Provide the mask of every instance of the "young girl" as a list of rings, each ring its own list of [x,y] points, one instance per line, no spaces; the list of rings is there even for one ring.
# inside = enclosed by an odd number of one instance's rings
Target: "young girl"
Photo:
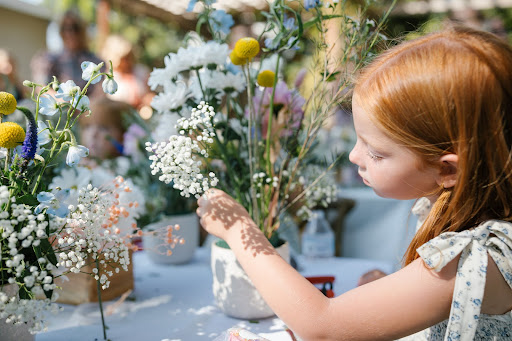
[[[331,299],[325,297],[276,253],[251,219],[245,209],[223,192],[215,190],[199,200],[198,213],[204,228],[227,242],[259,291],[276,314],[297,334],[305,340],[391,340],[403,338],[411,340],[512,340],[512,124],[512,50],[505,42],[490,34],[465,28],[454,28],[396,46],[382,55],[364,70],[357,83],[353,97],[353,116],[358,139],[349,159],[358,166],[360,177],[380,196],[401,199],[426,197],[431,202],[431,211],[411,243],[405,257],[405,266],[395,273]]]

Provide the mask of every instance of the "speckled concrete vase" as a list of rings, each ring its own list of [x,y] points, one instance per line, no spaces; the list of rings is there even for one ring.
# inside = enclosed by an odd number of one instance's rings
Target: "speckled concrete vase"
[[[240,265],[231,249],[223,248],[212,242],[211,251],[211,265],[213,277],[213,293],[219,308],[227,315],[235,318],[244,319],[260,319],[270,317],[276,315],[266,303],[254,286],[252,282]],[[289,244],[286,243],[276,249],[278,252],[288,263],[290,258],[289,251]]]

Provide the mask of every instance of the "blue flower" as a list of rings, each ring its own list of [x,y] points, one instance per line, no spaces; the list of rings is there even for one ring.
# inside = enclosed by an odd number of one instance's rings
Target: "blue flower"
[[[186,11],[188,12],[192,12],[196,3],[197,3],[197,0],[190,0]],[[200,2],[202,2],[207,5],[210,5],[216,2],[216,0],[200,0]]]
[[[197,3],[197,0],[190,0],[190,2],[189,3],[186,11],[188,12],[192,12],[196,3]]]
[[[223,10],[214,10],[210,15],[212,27],[213,32],[220,32],[225,35],[229,34],[230,30],[230,28],[234,25],[234,21],[231,15],[227,13]]]
[[[286,48],[293,50],[299,50],[298,41],[297,37],[290,37],[285,46],[286,46]]]
[[[51,135],[47,125],[42,121],[38,121],[38,144],[41,146],[46,144],[52,141]]]
[[[112,95],[118,90],[118,85],[116,81],[111,77],[107,76],[104,80],[102,84],[102,86],[104,93]]]
[[[78,96],[73,99],[72,106],[81,111],[85,111],[89,110],[90,102],[89,98],[85,95],[83,95],[78,101],[79,97],[80,96]]]
[[[96,64],[92,62],[87,61],[83,61],[81,65],[82,73],[82,78],[83,80],[88,81],[101,71],[100,70],[104,63],[102,61],[100,64]],[[98,83],[101,79],[101,77],[95,77],[91,82],[91,84],[94,84]]]
[[[273,38],[267,38],[264,40],[264,44],[267,49],[272,50],[272,51],[277,49],[279,47],[280,39],[276,37],[277,38],[271,39]]]
[[[283,25],[286,30],[292,31],[298,28],[297,27],[295,24],[295,18],[292,17],[288,18],[287,18],[286,14],[283,22]]]
[[[55,99],[51,96],[49,95],[45,95],[40,98],[40,102],[39,113],[44,115],[51,116],[52,116],[59,112],[59,106]]]
[[[317,7],[320,3],[320,1],[318,0],[304,0],[304,8],[308,11],[312,8]]]
[[[35,209],[34,213],[37,214],[41,213],[45,208],[47,213],[57,216],[62,218],[67,216],[69,211],[66,205],[62,205],[61,202],[68,195],[68,191],[64,190],[58,190],[57,195],[50,192],[41,192],[37,194],[37,199],[40,203]]]
[[[89,151],[86,147],[79,145],[75,146],[73,146],[69,147],[68,153],[66,157],[66,164],[69,166],[73,166],[77,165],[80,161],[82,157],[86,157],[89,155]]]
[[[61,99],[65,101],[69,101],[77,95],[80,91],[80,87],[79,87],[75,84],[73,80],[68,80],[68,81],[59,85],[59,89],[55,97]]]

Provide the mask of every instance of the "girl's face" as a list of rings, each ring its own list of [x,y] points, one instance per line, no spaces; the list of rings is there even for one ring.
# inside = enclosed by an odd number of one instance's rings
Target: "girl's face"
[[[395,142],[371,121],[369,114],[362,109],[354,99],[353,104],[353,114],[354,124],[357,136],[357,142],[349,156],[350,161],[359,167],[358,172],[365,184],[371,187],[378,196],[406,200],[428,196],[431,200],[435,199],[434,194],[440,189],[435,179],[439,172],[437,168],[427,165],[414,153],[409,149]]]

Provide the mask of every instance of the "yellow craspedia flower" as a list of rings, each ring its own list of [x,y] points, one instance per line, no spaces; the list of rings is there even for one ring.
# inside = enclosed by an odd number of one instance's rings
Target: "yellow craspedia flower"
[[[235,45],[234,50],[235,54],[240,58],[247,58],[249,59],[254,57],[259,53],[260,47],[260,46],[257,40],[253,38],[247,37],[238,40]]]
[[[257,82],[260,86],[265,87],[273,87],[274,83],[275,74],[273,71],[269,70],[265,70],[261,72],[260,72],[257,77]]]
[[[234,50],[229,55],[231,62],[235,65],[243,65],[247,63],[247,58],[239,58],[236,54]]]
[[[11,114],[16,110],[17,102],[14,96],[7,92],[2,92],[4,91],[0,92],[0,114],[7,115]]]
[[[7,148],[9,149],[14,148],[23,143],[25,136],[25,132],[23,128],[19,124],[12,122],[5,122],[0,124],[0,147]]]

